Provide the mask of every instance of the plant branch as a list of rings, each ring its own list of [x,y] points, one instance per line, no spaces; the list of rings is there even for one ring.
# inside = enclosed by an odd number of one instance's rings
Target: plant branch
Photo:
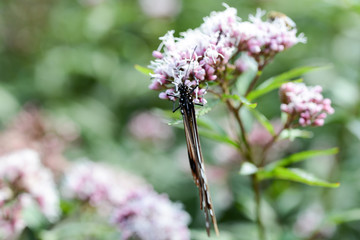
[[[263,167],[265,163],[266,159],[266,155],[269,150],[277,140],[282,132],[286,129],[289,129],[294,118],[294,116],[292,115],[288,115],[286,123],[284,125],[272,138],[263,148],[263,150],[261,154],[261,157],[259,165],[261,167]]]
[[[256,213],[256,221],[258,229],[259,236],[259,240],[265,240],[265,229],[264,225],[262,221],[261,204],[260,181],[259,183],[259,181],[256,175],[257,174],[252,175],[252,186],[253,188],[256,207],[255,211]]]
[[[245,156],[248,161],[253,162],[250,143],[249,145],[247,138],[244,125],[241,118],[240,117],[239,112],[239,108],[236,108],[230,100],[231,99],[226,99],[225,102],[229,110],[235,118],[240,128],[241,134],[241,139],[245,146],[247,151],[245,153],[243,150],[243,152]],[[223,93],[225,94],[229,94],[230,92],[228,87],[225,81],[222,81],[220,85]]]

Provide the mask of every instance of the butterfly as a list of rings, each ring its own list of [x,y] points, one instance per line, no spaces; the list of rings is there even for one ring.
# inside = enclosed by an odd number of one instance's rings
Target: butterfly
[[[173,109],[173,112],[176,112],[179,108],[182,115],[186,140],[189,161],[194,181],[199,189],[200,203],[200,208],[204,211],[206,222],[206,230],[209,237],[210,235],[210,218],[211,220],[216,234],[218,237],[219,233],[215,213],[212,202],[205,172],[204,160],[203,159],[197,126],[193,95],[194,91],[199,87],[198,85],[194,87],[190,87],[185,84],[185,79],[187,75],[188,69],[183,78],[177,85],[177,91],[175,96],[179,99],[179,103],[178,107]]]

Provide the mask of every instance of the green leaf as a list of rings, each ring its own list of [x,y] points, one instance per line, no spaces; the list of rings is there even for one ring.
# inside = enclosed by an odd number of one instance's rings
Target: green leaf
[[[181,124],[183,122],[182,118],[179,118],[171,120],[168,122],[168,125],[173,126]]]
[[[212,120],[202,118],[198,118],[200,119],[197,119],[197,123],[198,127],[204,129],[212,131],[214,130],[214,125],[213,127],[214,122],[210,121]]]
[[[251,175],[257,172],[258,170],[258,168],[253,164],[249,162],[244,162],[241,166],[239,173],[241,175]]]
[[[207,104],[201,107],[197,108],[196,115],[197,118],[206,114],[210,112],[220,101],[221,100],[215,99],[217,100],[211,99]]]
[[[329,221],[339,224],[354,221],[359,221],[360,219],[360,208],[356,208],[358,209],[352,209],[344,212],[331,214],[328,219],[329,219]]]
[[[320,179],[316,177],[312,174],[300,169],[294,168],[288,168],[278,167],[269,172],[263,171],[259,171],[257,174],[259,180],[263,180],[272,178],[277,179],[288,180],[296,182],[302,183],[313,186],[317,186],[334,188],[339,187],[340,183],[330,183],[326,181]]]
[[[272,78],[266,81],[257,88],[249,93],[246,98],[250,101],[255,99],[275,89],[279,88],[282,84],[290,82],[301,82],[304,80],[302,79],[291,80],[275,81],[278,79],[274,78]]]
[[[296,78],[306,73],[316,70],[320,70],[329,67],[327,66],[319,67],[309,66],[306,66],[302,67],[296,68],[266,80],[261,84],[254,90],[248,94],[247,99],[251,101],[252,100],[261,96],[273,90],[278,88],[283,84],[290,81],[291,79]],[[298,79],[293,81],[297,82],[301,82],[303,80],[301,79]]]
[[[257,103],[252,103],[245,98],[241,96],[234,94],[230,95],[232,94],[226,94],[222,95],[222,97],[223,101],[225,99],[232,99],[242,103],[243,104],[248,107],[253,108],[253,109],[257,107]]]
[[[255,117],[266,130],[273,136],[277,135],[276,134],[272,124],[270,122],[263,114],[256,110],[251,108],[248,108],[249,110]]]
[[[117,230],[112,226],[102,219],[93,220],[95,217],[91,220],[87,219],[66,219],[57,224],[50,230],[46,230],[41,232],[40,239],[47,240],[49,239],[54,240],[73,239],[71,240],[90,239],[102,239],[106,240],[115,239],[119,234]]]
[[[25,208],[22,212],[22,217],[26,224],[28,226],[33,229],[39,229],[43,227],[48,221],[47,220],[42,213],[38,205],[34,203],[30,203],[29,205],[25,207]]]
[[[278,161],[271,164],[267,167],[268,170],[273,168],[286,166],[296,162],[299,162],[313,157],[325,155],[332,155],[338,153],[338,148],[329,148],[331,149],[319,150],[312,150],[304,151],[297,153],[291,155]]]
[[[219,134],[215,132],[205,131],[199,130],[200,135],[216,141],[219,142],[225,143],[233,146],[237,148],[241,147],[240,146],[239,143],[233,140],[226,135]]]
[[[288,140],[293,141],[297,138],[311,138],[313,137],[313,133],[311,131],[296,129],[284,129],[281,133],[279,137],[279,140],[284,139],[290,139]]]
[[[153,74],[153,70],[136,64],[135,63],[134,67],[136,70],[145,75],[148,76],[151,74]]]

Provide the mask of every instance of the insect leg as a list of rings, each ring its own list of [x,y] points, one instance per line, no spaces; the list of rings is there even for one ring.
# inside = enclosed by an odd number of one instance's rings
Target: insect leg
[[[176,103],[174,100],[173,105],[173,111],[172,109],[173,113],[177,111],[179,108],[180,110],[180,105],[176,107],[175,108],[175,103]]]

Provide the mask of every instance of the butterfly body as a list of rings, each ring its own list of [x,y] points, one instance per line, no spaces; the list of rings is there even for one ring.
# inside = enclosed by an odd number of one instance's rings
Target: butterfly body
[[[183,119],[186,140],[189,160],[190,165],[193,177],[196,184],[199,190],[200,202],[200,207],[204,212],[206,220],[206,226],[207,234],[210,235],[210,218],[212,222],[217,236],[219,234],[215,214],[213,208],[206,177],[205,173],[205,169],[197,127],[195,111],[193,97],[193,93],[198,86],[191,88],[183,83],[179,83],[178,87],[179,107],[173,110],[175,111],[180,108]]]

